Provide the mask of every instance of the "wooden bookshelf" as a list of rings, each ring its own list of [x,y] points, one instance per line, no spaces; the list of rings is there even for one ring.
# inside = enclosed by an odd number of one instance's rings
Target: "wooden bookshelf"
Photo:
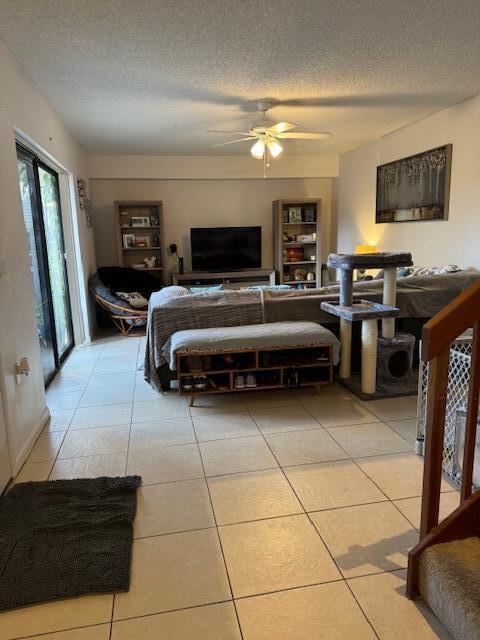
[[[297,199],[277,200],[272,203],[273,217],[273,245],[274,267],[278,284],[302,285],[307,288],[317,288],[321,280],[322,250],[322,242],[323,238],[322,227],[321,200],[315,199],[295,198]]]
[[[149,271],[163,282],[164,247],[163,207],[162,201],[115,201],[115,230],[117,245],[117,254],[119,266],[132,267],[137,264],[142,264],[145,258],[155,257],[157,263],[151,267],[144,267],[140,270]],[[144,226],[135,226],[135,219],[144,219]],[[127,246],[127,236],[130,236],[131,246]],[[139,245],[142,240],[146,242],[147,246]]]

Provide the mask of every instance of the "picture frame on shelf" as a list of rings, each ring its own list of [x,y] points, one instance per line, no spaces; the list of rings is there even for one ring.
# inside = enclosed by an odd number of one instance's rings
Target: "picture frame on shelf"
[[[132,216],[131,219],[131,226],[139,228],[138,227],[142,228],[146,227],[150,227],[150,217],[148,216]]]
[[[308,223],[312,223],[316,222],[316,210],[314,206],[309,206],[304,209],[303,221]]]
[[[148,235],[142,236],[137,235],[135,238],[135,245],[136,247],[145,248],[149,248],[151,245],[150,238]]]
[[[123,248],[125,249],[134,248],[135,246],[136,237],[135,234],[123,234]]]
[[[301,207],[293,206],[295,207],[289,207],[288,212],[289,218],[289,222],[292,223],[301,223],[302,221],[302,214]]]
[[[299,234],[295,237],[296,242],[302,243],[315,242],[315,238],[313,234]]]

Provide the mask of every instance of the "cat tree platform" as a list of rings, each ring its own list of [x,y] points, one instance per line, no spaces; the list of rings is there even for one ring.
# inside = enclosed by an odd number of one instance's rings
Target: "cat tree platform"
[[[348,306],[339,304],[325,302],[321,304],[323,310],[351,322],[356,321],[373,320],[398,317],[400,309],[386,305],[365,300],[359,300]]]
[[[340,377],[346,382],[351,376],[351,355],[352,321],[362,321],[362,361],[360,391],[364,396],[374,397],[377,387],[377,367],[378,319],[382,319],[382,338],[393,340],[395,335],[395,319],[401,311],[395,306],[396,298],[397,267],[407,267],[413,264],[411,253],[405,252],[383,252],[369,254],[329,254],[327,265],[331,268],[340,269],[340,289],[339,304],[325,302],[320,305],[324,311],[340,317],[340,334],[341,348]],[[383,304],[363,300],[353,301],[353,270],[358,269],[369,269],[384,268]]]

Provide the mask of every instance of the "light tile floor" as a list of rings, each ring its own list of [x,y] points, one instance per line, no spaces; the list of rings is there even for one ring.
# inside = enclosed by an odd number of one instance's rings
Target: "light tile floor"
[[[307,389],[278,392],[252,392],[200,398],[192,409],[175,391],[161,395],[151,389],[142,378],[144,338],[110,338],[75,350],[46,394],[52,416],[16,481],[137,474],[143,478],[135,524],[131,590],[126,594],[89,596],[0,614],[0,640],[41,637],[45,640],[224,640],[380,640],[449,638],[434,617],[419,603],[409,602],[404,595],[407,553],[418,537],[422,462],[414,453],[416,407],[413,397],[360,403],[339,385],[324,388],[320,396]],[[458,494],[444,483],[440,512],[444,517],[458,504]]]

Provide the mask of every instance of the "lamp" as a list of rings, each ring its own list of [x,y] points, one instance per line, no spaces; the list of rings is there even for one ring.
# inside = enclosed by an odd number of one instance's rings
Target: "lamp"
[[[375,245],[361,244],[356,244],[355,247],[355,254],[373,254],[377,252],[377,248]],[[368,273],[368,270],[362,269],[357,269],[356,274],[357,272],[357,280],[371,280],[373,277],[371,273]]]
[[[362,244],[359,244],[355,245],[355,254],[366,254],[377,253],[377,247],[374,245]]]
[[[179,273],[182,274],[184,273],[184,258],[178,255],[177,246],[174,242],[168,246],[172,255],[176,255],[176,256],[178,260],[179,269]]]
[[[259,139],[252,145],[251,150],[251,154],[254,158],[258,159],[262,159],[264,155],[265,149],[265,145],[263,141]]]
[[[271,140],[267,143],[267,147],[269,151],[273,158],[276,158],[283,150],[283,146],[274,139],[272,140]]]

